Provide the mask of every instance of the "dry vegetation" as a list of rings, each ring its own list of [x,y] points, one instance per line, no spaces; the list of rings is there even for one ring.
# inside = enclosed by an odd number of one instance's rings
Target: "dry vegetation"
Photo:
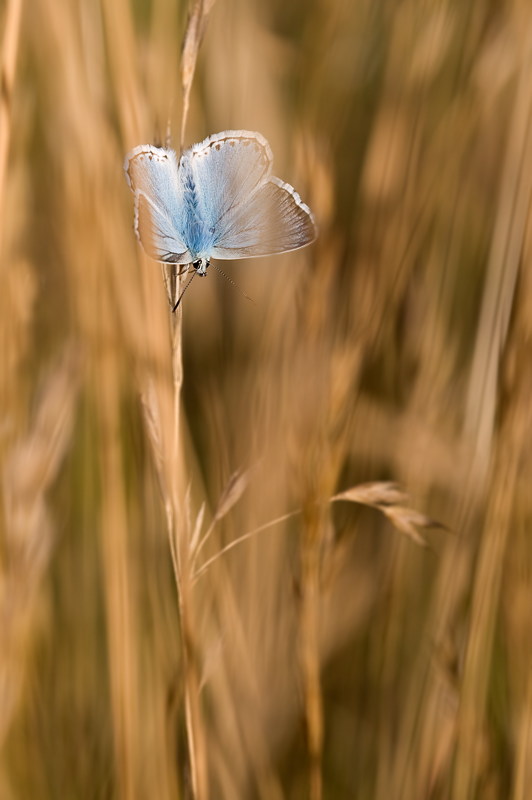
[[[0,800],[178,800],[348,800],[526,800],[532,784],[532,548],[531,525],[532,240],[528,223],[532,182],[532,14],[529,3],[303,0],[200,0],[192,10],[173,0],[6,0],[2,10],[0,129],[0,427],[1,481],[0,576]],[[259,130],[272,144],[278,176],[293,183],[317,217],[321,237],[310,249],[227,266],[254,306],[211,269],[207,281],[196,281],[173,317],[159,267],[143,256],[134,238],[132,202],[122,170],[123,155],[135,145],[164,139],[169,118],[175,149],[182,128],[185,146],[225,128]]]

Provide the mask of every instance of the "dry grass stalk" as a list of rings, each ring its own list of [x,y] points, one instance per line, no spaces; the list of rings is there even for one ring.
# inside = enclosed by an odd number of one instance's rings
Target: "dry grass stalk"
[[[305,680],[305,705],[307,717],[307,730],[310,761],[310,787],[311,797],[318,798],[322,796],[322,769],[321,765],[324,727],[320,673],[321,669],[318,644],[320,609],[320,557],[310,562],[310,557],[319,552],[317,547],[309,547],[304,550],[309,559],[302,564],[302,582],[311,597],[315,598],[314,603],[308,602],[303,605],[301,638],[302,646],[301,656]],[[395,484],[388,482],[375,482],[359,485],[334,496],[330,502],[343,500],[367,505],[378,509],[388,517],[396,527],[420,545],[426,548],[427,544],[414,527],[433,527],[439,525],[428,517],[401,505],[408,497]],[[264,529],[287,519],[290,514],[239,537],[209,559],[195,574],[195,579],[205,572],[219,557]],[[217,506],[227,512],[225,497],[231,498],[230,508],[239,498],[243,489],[236,493],[232,490],[240,484],[236,473],[229,482]],[[318,519],[316,529],[322,531],[326,521],[320,518],[320,510],[317,506],[314,510]],[[221,513],[215,513],[214,518],[218,519]],[[308,508],[306,530],[308,530]]]
[[[139,368],[139,384],[150,387],[144,394],[144,407],[146,423],[164,503],[168,536],[178,591],[185,690],[185,705],[191,773],[194,796],[199,800],[208,798],[208,785],[205,738],[203,734],[199,692],[199,669],[192,604],[188,547],[189,533],[184,505],[183,491],[179,410],[182,379],[181,336],[182,312],[173,315],[170,322],[160,315],[160,299],[154,296],[156,289],[150,274],[154,267],[147,259],[143,259],[142,277],[144,292],[144,312],[149,335],[146,345],[149,368]],[[146,128],[140,89],[134,77],[136,73],[132,26],[129,13],[124,5],[106,4],[107,24],[115,40],[112,46],[116,92],[121,101],[121,119],[125,141],[138,145],[141,131]],[[161,337],[167,336],[170,328],[170,348],[165,348],[168,358],[163,355]],[[172,385],[168,384],[165,372],[172,375]]]
[[[513,497],[521,459],[523,443],[532,423],[532,416],[529,411],[532,385],[527,377],[517,389],[515,399],[500,433],[500,442],[495,452],[485,531],[481,546],[475,580],[469,637],[462,681],[457,748],[453,786],[453,799],[466,800],[472,796],[475,790],[475,785],[482,775],[479,758],[489,674],[489,664],[486,660],[486,653],[492,650],[501,585],[503,564],[510,529],[513,506]]]
[[[417,544],[427,548],[427,543],[417,531],[415,527],[431,528],[444,526],[425,515],[412,509],[398,505],[409,498],[396,484],[389,482],[372,482],[353,487],[332,497],[329,502],[344,501],[354,502],[378,509],[389,518],[397,529],[404,533]],[[197,520],[191,548],[195,564],[200,550],[213,531],[215,523],[221,519],[240,498],[249,481],[248,473],[234,473],[219,500],[212,522],[204,536],[198,544],[204,508],[201,509]],[[266,523],[234,540],[219,551],[194,572],[194,580],[205,572],[212,563],[241,543],[250,539],[263,531],[302,513],[302,510],[296,510]]]
[[[183,376],[182,357],[182,306],[171,318],[170,326],[171,346],[171,368],[173,384],[173,420],[166,419],[165,428],[173,430],[170,440],[171,446],[162,457],[162,434],[155,422],[159,412],[154,411],[156,400],[152,395],[150,406],[145,404],[146,419],[165,507],[169,541],[177,587],[180,616],[185,688],[185,709],[193,794],[196,800],[207,800],[209,794],[207,752],[200,700],[199,657],[194,618],[192,593],[194,551],[201,528],[202,511],[196,520],[195,533],[191,529],[189,502],[183,498],[182,483],[180,424],[180,407]],[[181,70],[183,97],[181,143],[183,143],[191,90],[199,48],[206,28],[208,14],[214,1],[196,0],[185,34],[182,53]],[[167,293],[170,299],[179,291],[179,280],[163,271]],[[231,501],[231,491],[224,501],[227,507],[221,517],[238,498],[240,490],[237,485],[232,491],[236,498]]]
[[[94,436],[101,495],[96,514],[101,552],[112,724],[112,736],[115,770],[113,776],[124,800],[133,800],[143,794],[142,781],[146,779],[140,770],[140,754],[142,747],[139,700],[138,627],[134,587],[136,580],[131,553],[131,524],[123,468],[123,443],[121,433],[121,405],[123,401],[123,370],[116,346],[109,344],[116,342],[119,328],[112,289],[117,260],[115,248],[120,249],[124,242],[117,206],[101,202],[106,180],[104,175],[121,157],[120,149],[109,133],[102,106],[108,90],[96,63],[87,71],[83,36],[100,47],[93,52],[104,53],[104,35],[111,51],[125,62],[131,46],[127,39],[129,9],[123,4],[103,4],[105,30],[95,9],[86,4],[76,7],[58,1],[53,7],[41,6],[41,22],[48,35],[42,37],[43,48],[50,48],[45,57],[57,71],[55,79],[60,85],[55,112],[69,121],[70,148],[58,153],[57,173],[63,190],[59,206],[64,224],[61,243],[68,268],[66,275],[78,330],[87,348],[90,401],[94,409]],[[131,282],[121,293],[127,309],[138,310],[135,284]],[[138,128],[138,119],[127,123]]]
[[[172,524],[172,503],[167,484],[165,472],[160,412],[152,379],[148,381],[146,388],[140,397],[145,426],[152,450],[152,456],[155,467],[162,501],[164,506],[167,525],[170,531]],[[173,547],[171,547],[174,569],[177,580],[177,565]],[[173,539],[169,542],[172,546]]]
[[[532,307],[532,280],[530,270],[530,249],[529,243],[521,260],[523,273],[520,282],[520,291],[514,303],[514,317],[502,366],[505,400],[501,410],[501,421],[491,463],[487,510],[475,573],[470,625],[462,680],[458,735],[453,786],[453,799],[465,800],[474,794],[483,776],[479,756],[480,745],[483,740],[489,679],[489,661],[485,655],[493,652],[497,618],[501,599],[504,566],[511,533],[516,503],[516,492],[532,424],[530,397],[532,392],[532,376],[529,366],[532,355],[530,314]],[[530,725],[529,709],[522,723]],[[498,325],[494,322],[494,327],[498,332]]]
[[[331,502],[340,500],[344,500],[378,508],[399,505],[407,500],[408,496],[394,482],[369,482],[352,487],[337,494],[331,498]]]
[[[135,624],[132,597],[132,572],[128,554],[128,526],[126,502],[120,467],[119,427],[120,421],[117,413],[119,404],[119,384],[113,359],[105,359],[101,365],[100,379],[102,383],[102,390],[99,395],[100,407],[102,447],[102,478],[105,483],[105,492],[102,500],[101,545],[104,558],[105,592],[108,627],[108,643],[111,671],[111,692],[113,712],[115,750],[120,791],[125,800],[133,800],[139,796],[137,766],[135,756],[139,753],[138,731],[139,710],[137,697],[138,675],[135,654]]]
[[[529,203],[532,190],[532,121],[531,117],[532,95],[532,35],[528,34],[521,46],[519,77],[503,167],[503,176],[483,298],[467,401],[466,432],[474,441],[476,460],[475,467],[482,485],[488,464],[495,421],[499,361],[507,335],[529,210]]]
[[[216,506],[211,523],[203,537],[199,540],[201,533],[201,524],[204,514],[198,515],[195,530],[191,539],[190,547],[193,569],[194,572],[198,556],[200,551],[211,535],[215,526],[231,509],[238,501],[244,492],[248,485],[250,477],[250,470],[239,470],[231,476],[220,497]]]
[[[122,141],[132,146],[144,138],[147,132],[147,112],[145,100],[140,90],[134,30],[131,9],[126,0],[119,0],[112,2],[105,0],[102,4],[106,30],[110,37],[110,45],[108,55],[113,75],[113,80],[116,90],[116,101],[119,113],[119,119],[122,130]]]
[[[259,533],[301,514],[301,510],[297,510],[283,515],[282,516],[264,524],[247,533],[240,536],[225,546],[219,551],[205,562],[194,572],[193,577],[194,581],[207,571],[211,565],[215,562],[222,556],[245,541],[253,538]],[[198,546],[196,554],[200,551]]]
[[[529,785],[530,773],[530,754],[532,746],[532,674],[529,670],[527,681],[525,696],[525,703],[520,718],[516,751],[516,762],[515,773],[512,796],[512,800],[526,800]]]
[[[181,147],[184,147],[186,124],[189,110],[190,96],[199,49],[207,26],[208,16],[216,0],[194,0],[194,5],[189,17],[183,41],[181,64],[181,75],[183,98],[181,133]]]
[[[320,573],[321,569],[320,554],[324,524],[323,514],[314,508],[308,508],[304,514],[304,523],[301,552],[301,578],[302,596],[300,618],[300,653],[304,687],[305,716],[307,728],[307,744],[310,763],[310,800],[321,800],[323,792],[323,780],[322,769],[324,729],[324,715],[321,679],[321,663],[319,643],[320,631]]]
[[[11,107],[13,95],[17,57],[19,42],[23,0],[9,0],[6,6],[4,34],[2,44],[2,55],[0,65],[0,84],[2,88],[0,98],[0,254],[2,254],[3,246],[3,229],[5,214],[4,206],[8,158],[11,133]]]
[[[4,554],[1,579],[0,608],[0,748],[3,746],[18,705],[26,672],[32,640],[32,628],[37,613],[39,593],[54,545],[53,522],[48,511],[46,495],[57,475],[71,440],[79,379],[78,352],[73,348],[65,352],[49,376],[43,388],[28,432],[18,440],[4,463],[3,472],[4,537],[2,543]]]
[[[389,482],[372,482],[353,487],[332,497],[331,502],[342,501],[349,501],[376,508],[382,512],[392,523],[396,528],[410,538],[421,547],[428,547],[427,541],[418,533],[417,528],[442,527],[441,524],[410,508],[400,505],[409,497],[394,484]]]

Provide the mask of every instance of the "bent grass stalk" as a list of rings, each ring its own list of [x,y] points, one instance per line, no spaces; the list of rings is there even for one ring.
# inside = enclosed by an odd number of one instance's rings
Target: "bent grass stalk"
[[[180,402],[183,377],[182,354],[182,308],[176,308],[170,319],[171,361],[173,405],[172,435],[170,452],[161,458],[164,453],[162,431],[157,429],[155,421],[160,419],[159,410],[154,407],[153,397],[148,421],[148,425],[161,487],[166,514],[167,530],[178,597],[185,686],[185,711],[193,794],[196,800],[208,800],[209,790],[206,739],[201,707],[199,671],[199,655],[193,614],[192,581],[192,561],[190,519],[187,499],[183,498],[181,470]],[[189,105],[189,97],[194,75],[198,52],[207,21],[207,15],[213,3],[196,0],[184,37],[181,73],[183,96],[181,140],[183,144]],[[175,289],[178,295],[180,287],[179,275],[171,278],[176,278]],[[168,292],[167,274],[163,271],[163,278]],[[144,401],[144,409],[151,403]]]

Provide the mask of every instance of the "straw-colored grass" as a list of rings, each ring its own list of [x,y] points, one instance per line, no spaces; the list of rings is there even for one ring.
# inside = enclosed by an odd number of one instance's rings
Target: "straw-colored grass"
[[[259,800],[527,800],[532,782],[532,538],[530,534],[531,367],[532,12],[526,3],[290,2],[131,0],[6,0],[0,20],[0,457],[0,798]],[[176,150],[224,129],[260,130],[273,147],[276,175],[292,183],[314,212],[321,234],[314,245],[298,252],[226,265],[240,292],[213,271],[193,284],[175,315],[176,278],[144,255],[134,237],[132,200],[121,168],[125,153],[138,144],[169,140]]]

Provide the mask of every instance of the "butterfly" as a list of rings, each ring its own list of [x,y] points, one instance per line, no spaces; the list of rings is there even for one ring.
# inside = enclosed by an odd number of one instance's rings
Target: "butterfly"
[[[135,233],[145,252],[156,261],[193,268],[198,275],[205,276],[211,259],[234,259],[283,253],[308,245],[316,238],[317,230],[311,211],[293,187],[273,175],[273,154],[267,141],[259,132],[239,131],[225,131],[212,136],[182,152],[179,158],[174,150],[148,145],[138,146],[126,155],[124,165],[127,181],[135,199]]]

